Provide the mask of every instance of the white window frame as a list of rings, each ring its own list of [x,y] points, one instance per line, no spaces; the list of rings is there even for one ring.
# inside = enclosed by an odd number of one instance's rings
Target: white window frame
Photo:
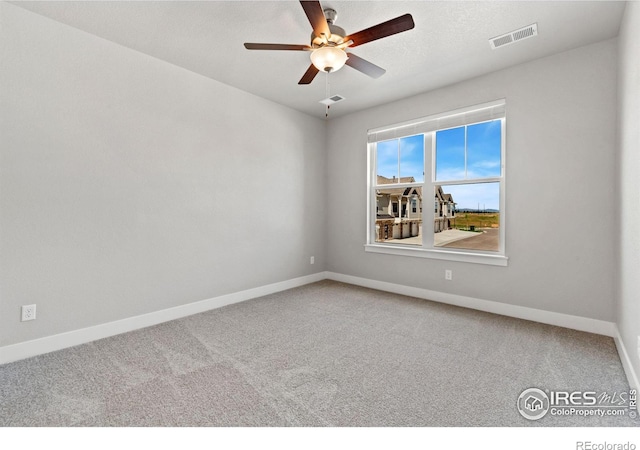
[[[367,227],[367,241],[364,251],[386,254],[503,266],[508,266],[508,258],[506,254],[506,169],[506,103],[503,99],[495,101],[434,115],[395,125],[369,130],[368,140]],[[425,167],[425,180],[420,183],[404,183],[392,184],[394,188],[421,186],[423,194],[422,202],[428,201],[428,192],[433,192],[436,185],[442,186],[494,182],[500,182],[500,247],[497,252],[450,248],[435,247],[429,237],[434,235],[434,214],[431,208],[422,208],[422,246],[397,243],[386,243],[376,242],[376,184],[377,176],[376,150],[378,142],[412,136],[419,134],[424,135]],[[501,176],[473,180],[439,181],[435,179],[435,133],[438,131],[497,119],[501,120]]]

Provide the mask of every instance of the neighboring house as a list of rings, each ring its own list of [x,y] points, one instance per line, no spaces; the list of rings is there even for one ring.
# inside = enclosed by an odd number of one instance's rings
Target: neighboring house
[[[421,210],[422,187],[414,187],[400,188],[391,187],[383,189],[376,190],[377,200],[377,215],[387,215],[395,218],[414,219],[421,219]],[[407,183],[415,183],[414,177],[388,178],[378,175],[377,180],[378,185],[386,184]]]
[[[390,239],[399,239],[418,235],[422,217],[422,187],[393,187],[376,190],[376,212],[377,216],[376,223],[377,240],[382,241]],[[377,185],[404,183],[415,183],[414,177],[387,178],[378,174],[377,179]]]
[[[376,226],[377,240],[382,241],[390,239],[399,239],[419,235],[419,229],[422,223],[422,187],[391,187],[398,183],[415,183],[414,177],[389,178],[377,175],[377,186],[390,184],[389,188],[376,189]],[[443,192],[441,187],[437,186],[435,197],[434,231],[438,232],[451,228],[455,214],[455,203],[451,195]]]
[[[437,186],[435,196],[435,208],[434,231],[438,232],[452,228],[455,224],[455,202],[454,202],[451,194],[444,193],[441,186]]]

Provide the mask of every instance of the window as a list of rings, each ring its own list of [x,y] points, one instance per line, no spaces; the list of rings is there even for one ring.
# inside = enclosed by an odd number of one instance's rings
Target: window
[[[441,247],[480,250],[491,252],[500,252],[500,182],[502,170],[502,118],[434,132],[435,134],[435,173],[431,184],[437,198],[438,194],[442,197],[443,209],[439,224],[434,224],[433,247]],[[456,210],[461,213],[456,217]]]
[[[376,205],[375,213],[369,213],[367,251],[502,265],[506,265],[505,238],[505,102],[502,100],[424,118],[402,124],[369,131],[369,212]],[[430,195],[434,202],[434,210],[421,208],[424,201],[431,201]],[[392,205],[392,214],[386,214],[380,205]]]

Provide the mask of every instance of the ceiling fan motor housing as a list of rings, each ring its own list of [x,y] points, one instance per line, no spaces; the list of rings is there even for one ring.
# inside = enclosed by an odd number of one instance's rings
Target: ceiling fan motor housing
[[[323,10],[326,19],[328,24],[334,24],[336,19],[337,19],[337,13],[336,9],[328,8]]]
[[[341,44],[344,40],[346,33],[344,29],[334,24],[337,17],[337,12],[333,9],[325,9],[324,14],[331,33],[331,35],[326,37],[320,36],[316,36],[314,32],[311,35],[311,46],[316,48],[328,45],[331,46]]]

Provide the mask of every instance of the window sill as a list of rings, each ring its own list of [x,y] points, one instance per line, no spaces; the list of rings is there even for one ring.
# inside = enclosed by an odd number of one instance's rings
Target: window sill
[[[406,246],[379,244],[365,244],[365,251],[369,252],[405,256],[464,262],[500,266],[508,266],[508,257],[499,254],[494,255],[483,253],[477,253],[458,251],[418,248]]]

